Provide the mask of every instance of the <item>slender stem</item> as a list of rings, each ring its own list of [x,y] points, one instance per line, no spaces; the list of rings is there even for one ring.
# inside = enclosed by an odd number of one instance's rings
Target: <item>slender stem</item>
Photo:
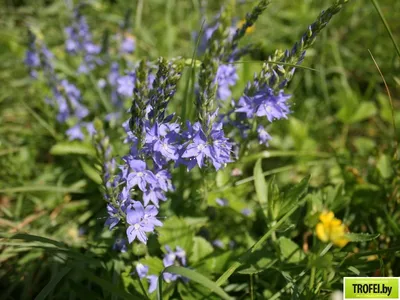
[[[312,290],[314,284],[315,278],[315,274],[316,270],[314,266],[311,270],[311,274],[310,278],[309,289]]]
[[[254,300],[254,287],[253,276],[255,275],[251,274],[250,275],[250,294],[251,300]]]

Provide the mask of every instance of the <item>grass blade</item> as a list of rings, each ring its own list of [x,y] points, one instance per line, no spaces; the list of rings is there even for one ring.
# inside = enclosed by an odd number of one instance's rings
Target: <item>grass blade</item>
[[[37,296],[35,299],[35,300],[39,300],[46,299],[46,298],[51,291],[54,290],[55,286],[71,271],[71,268],[69,267],[64,267],[63,269],[54,276],[52,277],[50,281],[41,291]]]
[[[171,266],[164,269],[163,273],[165,272],[177,274],[183,276],[208,288],[213,292],[220,296],[222,300],[223,299],[231,299],[231,297],[221,288],[214,282],[209,279],[203,275],[199,273],[189,269],[183,267],[175,266]]]
[[[387,22],[381,10],[377,1],[375,0],[371,0],[371,1],[380,17],[385,27],[396,50],[397,54],[399,57],[400,59],[400,49],[395,40],[388,23]]]

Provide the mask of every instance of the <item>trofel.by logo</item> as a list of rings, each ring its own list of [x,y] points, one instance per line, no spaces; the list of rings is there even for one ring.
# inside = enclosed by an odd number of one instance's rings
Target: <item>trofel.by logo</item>
[[[399,294],[399,286],[400,282],[399,278],[392,277],[388,278],[380,277],[344,277],[344,300],[351,299],[360,299],[358,300],[367,299],[400,299]]]

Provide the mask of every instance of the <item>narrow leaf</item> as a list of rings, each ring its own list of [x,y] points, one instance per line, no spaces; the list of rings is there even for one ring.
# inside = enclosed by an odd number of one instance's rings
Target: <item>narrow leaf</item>
[[[167,272],[177,274],[183,276],[208,288],[213,292],[220,296],[223,299],[231,299],[231,297],[221,288],[214,282],[208,279],[208,278],[201,274],[192,270],[183,267],[175,266],[171,266],[164,269],[163,273]]]
[[[254,175],[254,183],[258,201],[259,201],[261,207],[263,212],[266,219],[268,219],[268,198],[267,194],[268,192],[268,188],[266,183],[264,177],[261,164],[262,160],[258,159],[255,165],[253,173]]]
[[[36,300],[40,300],[45,299],[48,295],[55,287],[61,280],[63,278],[71,271],[71,268],[69,267],[64,267],[63,269],[54,276],[52,277],[50,281],[41,291],[37,296],[35,299]]]
[[[344,236],[350,241],[353,242],[363,242],[372,240],[377,238],[381,234],[373,234],[355,233],[349,233]]]

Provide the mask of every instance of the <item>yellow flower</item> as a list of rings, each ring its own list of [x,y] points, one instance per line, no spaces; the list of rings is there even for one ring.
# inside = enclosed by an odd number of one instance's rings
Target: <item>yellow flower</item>
[[[321,222],[317,224],[316,228],[316,232],[317,236],[321,241],[326,242],[331,242],[335,245],[340,247],[344,247],[348,243],[348,239],[344,236],[347,231],[346,225],[342,224],[342,221],[334,217],[334,213],[330,211],[330,212],[322,212],[319,218]]]
[[[251,26],[247,28],[245,33],[248,34],[252,33],[252,31],[253,33],[255,29],[255,25]],[[244,20],[239,21],[237,25],[237,28],[242,28],[243,26],[246,22],[246,20],[242,19]]]

